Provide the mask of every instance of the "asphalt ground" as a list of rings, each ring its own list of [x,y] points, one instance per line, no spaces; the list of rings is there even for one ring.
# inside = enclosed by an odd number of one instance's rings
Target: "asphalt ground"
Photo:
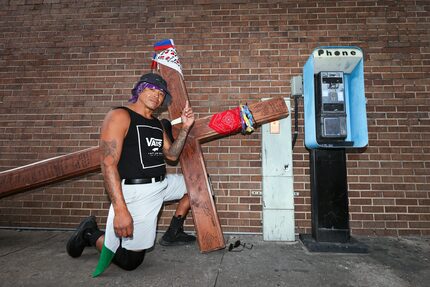
[[[214,286],[220,287],[229,286],[297,286],[301,287],[314,286],[380,286],[399,287],[403,286],[420,287],[430,287],[430,238],[414,237],[353,237],[368,248],[367,254],[309,252],[299,240],[292,243],[263,241],[261,235],[225,235],[227,245],[226,249],[204,254],[200,253],[197,244],[175,247],[164,247],[157,243],[151,251],[147,253],[143,264],[133,271],[125,271],[112,264],[100,277],[92,278],[91,274],[98,262],[98,252],[92,247],[86,248],[80,258],[72,258],[68,256],[65,249],[66,243],[72,232],[67,231],[19,230],[0,229],[0,286],[164,286],[187,286],[191,287]],[[241,245],[229,252],[228,245],[237,241],[247,244],[245,248]]]

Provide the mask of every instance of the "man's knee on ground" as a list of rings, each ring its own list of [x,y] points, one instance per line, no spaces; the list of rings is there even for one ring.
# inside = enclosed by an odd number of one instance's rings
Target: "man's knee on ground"
[[[143,262],[146,250],[138,251],[133,251],[120,247],[115,254],[113,261],[116,265],[125,270],[130,271],[136,269]]]

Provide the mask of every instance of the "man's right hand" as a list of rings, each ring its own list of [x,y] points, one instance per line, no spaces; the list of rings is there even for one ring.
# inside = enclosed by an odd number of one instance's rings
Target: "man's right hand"
[[[125,210],[119,211],[115,211],[114,221],[113,222],[115,234],[119,237],[132,237],[133,235],[133,220],[128,210],[126,208]]]

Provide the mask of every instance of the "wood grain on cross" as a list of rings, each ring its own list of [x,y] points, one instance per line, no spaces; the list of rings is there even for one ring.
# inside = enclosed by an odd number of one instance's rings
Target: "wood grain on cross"
[[[54,183],[63,180],[86,174],[92,172],[100,171],[100,160],[99,147],[93,147],[80,151],[55,157],[12,169],[0,172],[0,198],[19,193],[28,190]]]
[[[198,237],[200,252],[208,252],[226,247],[211,193],[200,143],[227,136],[217,133],[208,126],[211,116],[196,120],[188,138],[180,159],[182,169],[191,201],[194,222]],[[69,178],[100,170],[99,146],[81,151],[53,158],[10,170],[0,172],[0,198]],[[169,111],[172,118],[177,118],[182,110],[188,97],[184,82],[177,72],[167,67],[160,65],[160,72],[167,81],[173,98]],[[267,101],[250,104],[249,106],[257,125],[284,118],[288,116],[288,110],[283,98],[275,98]]]

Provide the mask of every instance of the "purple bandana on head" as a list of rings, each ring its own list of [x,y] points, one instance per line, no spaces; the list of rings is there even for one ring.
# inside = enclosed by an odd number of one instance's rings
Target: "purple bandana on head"
[[[158,90],[163,92],[164,94],[164,90],[157,86],[146,82],[142,82],[133,90],[132,97],[127,101],[134,103],[136,102],[141,92],[146,88]]]

